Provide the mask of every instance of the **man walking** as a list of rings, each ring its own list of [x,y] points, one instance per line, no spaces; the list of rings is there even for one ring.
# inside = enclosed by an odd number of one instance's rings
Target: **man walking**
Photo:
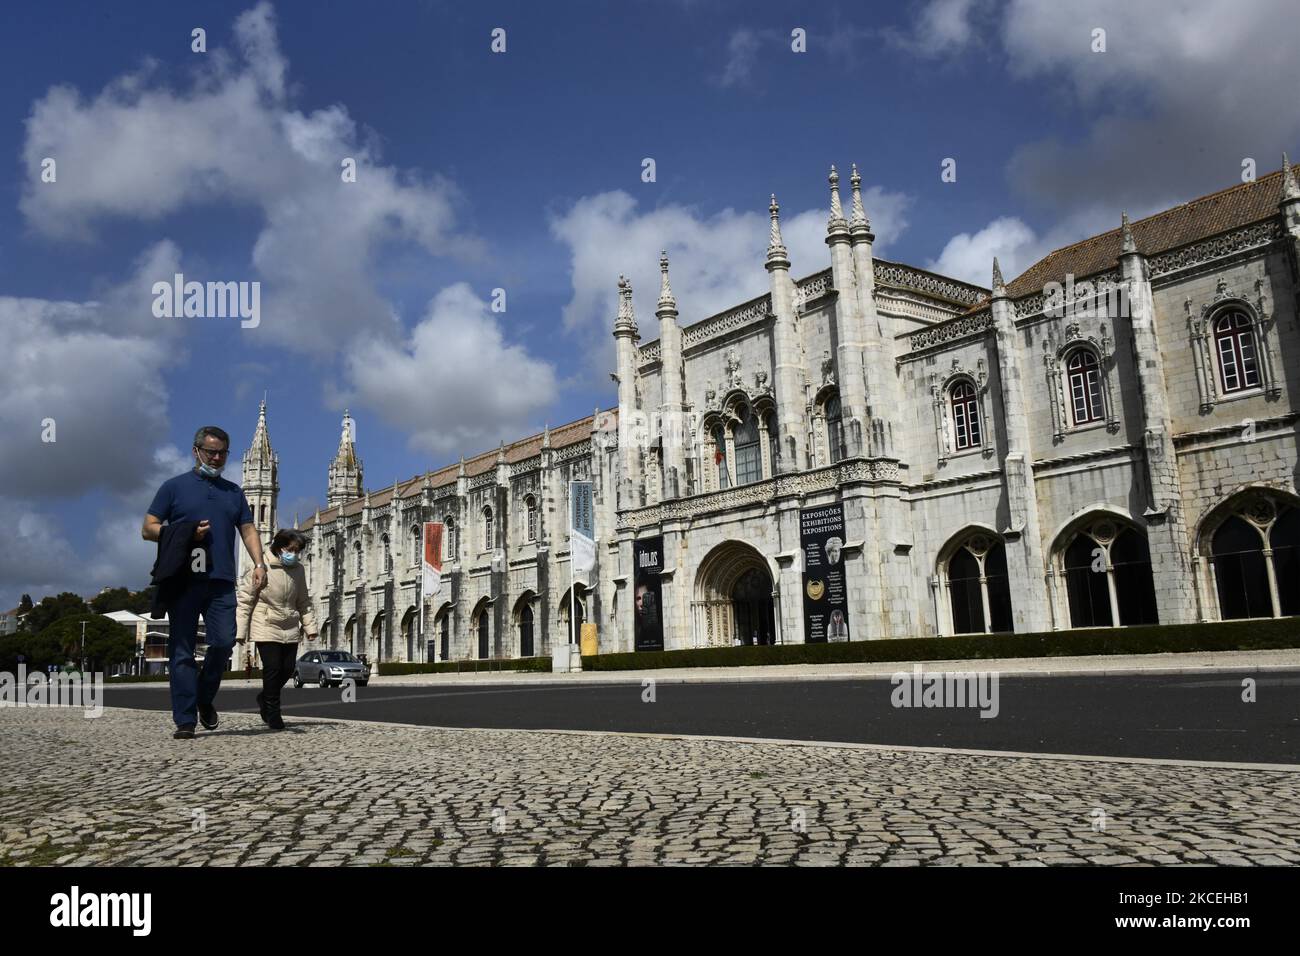
[[[171,587],[159,586],[159,594],[165,594],[171,628],[168,643],[172,708],[177,740],[194,738],[196,719],[208,730],[216,729],[219,717],[213,703],[236,640],[235,539],[236,529],[254,563],[252,586],[260,589],[266,581],[266,566],[250,507],[240,487],[220,476],[228,456],[229,436],[216,426],[204,426],[196,433],[193,446],[195,468],[162,483],[144,519],[142,537],[160,543],[160,559],[179,548],[186,552],[180,569],[170,580]],[[198,620],[201,613],[206,626],[207,653],[200,673],[195,662]],[[174,540],[176,532],[191,528],[184,541]]]

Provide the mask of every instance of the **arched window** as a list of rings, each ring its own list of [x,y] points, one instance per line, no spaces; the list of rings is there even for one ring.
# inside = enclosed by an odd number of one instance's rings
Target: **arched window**
[[[482,512],[483,518],[483,529],[484,533],[483,544],[483,551],[491,551],[494,545],[493,540],[493,517],[491,507],[485,507]]]
[[[736,476],[737,486],[761,480],[762,476],[761,450],[757,422],[751,410],[743,408],[740,411],[740,420],[734,428],[736,464]]]
[[[386,573],[392,571],[392,564],[391,545],[389,537],[386,533],[381,536],[381,540],[383,555],[383,568]]]
[[[536,501],[532,494],[525,497],[526,519],[526,539],[529,543],[537,541],[537,521],[538,515]]]
[[[354,544],[355,568],[355,575],[359,577],[363,575],[363,552],[361,543],[358,539]]]
[[[1249,319],[1244,313],[1234,310],[1217,319],[1214,326],[1215,348],[1219,363],[1220,383],[1225,394],[1260,386],[1260,379],[1255,338]]]
[[[329,556],[329,561],[330,585],[333,586],[333,582],[337,580],[339,568],[338,563],[338,559],[335,548],[331,547],[328,552]]]
[[[441,660],[445,661],[449,659],[449,644],[451,612],[448,610],[442,615],[440,627],[440,648]]]
[[[1300,614],[1300,509],[1260,496],[1247,499],[1214,530],[1210,548],[1213,572],[1218,594],[1221,619],[1290,616]]]
[[[1102,519],[1077,532],[1063,552],[1062,562],[1072,627],[1125,626],[1158,623],[1154,586],[1149,551],[1145,535],[1136,528],[1121,526],[1109,519]]]
[[[444,518],[444,543],[445,553],[444,560],[450,563],[454,561],[457,553],[456,540],[456,531],[454,518],[449,515]]]
[[[956,450],[963,450],[980,447],[981,441],[978,399],[974,386],[969,382],[963,380],[954,385],[950,392],[950,398],[954,436],[954,442]]]
[[[1089,349],[1081,348],[1071,353],[1067,361],[1067,372],[1071,405],[1074,425],[1081,425],[1100,420],[1103,416],[1100,376],[1100,369],[1096,354]]]
[[[410,566],[417,566],[422,559],[422,535],[420,525],[413,525],[410,530],[411,554]]]
[[[730,486],[728,467],[726,456],[726,439],[725,430],[721,424],[714,428],[713,434],[714,446],[714,459],[718,477],[718,487],[723,490]]]
[[[260,515],[259,523],[265,525],[267,517],[267,505],[262,503],[259,507]]]
[[[825,402],[825,417],[829,450],[829,461],[833,464],[839,462],[845,457],[844,434],[841,402],[839,396],[835,394]]]
[[[1014,629],[1005,548],[1002,542],[983,534],[975,534],[956,550],[948,562],[946,571],[954,634],[1009,632]]]

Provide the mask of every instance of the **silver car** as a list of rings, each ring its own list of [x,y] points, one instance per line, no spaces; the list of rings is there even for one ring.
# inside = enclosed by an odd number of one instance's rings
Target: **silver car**
[[[371,669],[350,652],[338,650],[319,650],[306,653],[297,662],[293,678],[295,687],[300,688],[306,683],[314,683],[321,687],[342,685],[343,681],[350,678],[359,686],[367,686]]]

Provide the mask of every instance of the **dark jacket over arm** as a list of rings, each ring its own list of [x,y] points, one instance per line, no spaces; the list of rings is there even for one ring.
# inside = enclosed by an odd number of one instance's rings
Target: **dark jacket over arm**
[[[150,616],[155,619],[163,617],[168,611],[176,596],[190,581],[190,557],[193,545],[192,539],[199,522],[193,521],[181,521],[163,526],[160,533],[157,558],[151,572],[151,581],[156,587],[151,605]]]

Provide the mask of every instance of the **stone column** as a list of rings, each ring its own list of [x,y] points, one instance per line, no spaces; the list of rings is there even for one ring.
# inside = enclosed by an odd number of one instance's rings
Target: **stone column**
[[[1160,344],[1156,333],[1154,304],[1145,257],[1140,254],[1126,214],[1122,217],[1121,288],[1120,305],[1126,304],[1143,415],[1144,455],[1149,501],[1144,513],[1160,623],[1192,623],[1195,619],[1195,596],[1189,559],[1189,544],[1181,509],[1181,493],[1177,458],[1172,438],[1172,426]],[[1115,316],[1114,321],[1123,321],[1125,316]]]
[[[1032,453],[1021,355],[1014,322],[1014,311],[995,257],[991,306],[1003,403],[1007,453],[1003,463],[1010,524],[1003,532],[1006,546],[1014,630],[1021,633],[1047,631],[1051,624],[1044,581],[1046,568],[1035,482],[1032,470]]]

